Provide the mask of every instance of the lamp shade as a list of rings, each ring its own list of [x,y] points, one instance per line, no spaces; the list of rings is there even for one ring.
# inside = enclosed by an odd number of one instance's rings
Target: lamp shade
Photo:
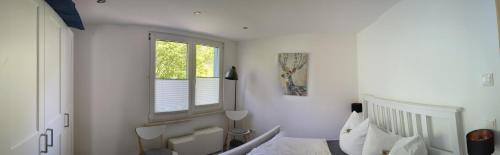
[[[233,67],[226,73],[225,78],[225,79],[230,80],[238,80],[238,77],[235,66],[231,66]]]
[[[480,130],[475,130],[470,132],[466,135],[467,143],[467,148],[469,155],[491,155],[494,151],[495,146],[494,141],[494,133],[492,130],[486,129],[478,129]]]

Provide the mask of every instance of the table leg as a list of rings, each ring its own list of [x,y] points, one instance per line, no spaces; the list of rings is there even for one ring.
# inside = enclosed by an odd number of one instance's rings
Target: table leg
[[[225,150],[229,150],[230,140],[231,139],[229,135],[227,134],[225,141]]]

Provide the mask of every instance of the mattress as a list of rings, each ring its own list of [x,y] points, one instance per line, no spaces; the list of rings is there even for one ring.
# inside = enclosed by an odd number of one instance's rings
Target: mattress
[[[331,155],[348,155],[342,151],[339,146],[339,141],[337,140],[330,140],[332,141],[327,141],[327,144],[331,153],[333,154]]]

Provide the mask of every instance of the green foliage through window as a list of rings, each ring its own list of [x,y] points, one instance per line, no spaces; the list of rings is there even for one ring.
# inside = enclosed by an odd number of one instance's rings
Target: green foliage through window
[[[201,45],[196,45],[196,77],[218,77],[215,68],[216,63],[217,49],[213,47]]]
[[[156,65],[155,67],[156,79],[181,80],[187,80],[188,49],[188,45],[186,43],[182,43],[165,41],[158,40],[156,43]],[[217,68],[219,64],[218,59],[218,49],[213,47],[201,45],[196,45],[196,77],[219,77],[218,68]]]
[[[182,43],[163,41],[156,41],[156,79],[170,79],[183,80],[187,79],[187,43]]]

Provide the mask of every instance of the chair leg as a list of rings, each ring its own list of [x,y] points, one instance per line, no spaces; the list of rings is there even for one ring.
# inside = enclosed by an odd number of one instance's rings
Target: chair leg
[[[223,149],[225,152],[228,148],[228,141],[229,135],[228,137],[229,133],[229,121],[228,119],[226,127],[226,131],[224,139]]]
[[[228,150],[229,150],[230,143],[230,139],[231,139],[228,135],[225,141],[226,141],[225,149]]]

